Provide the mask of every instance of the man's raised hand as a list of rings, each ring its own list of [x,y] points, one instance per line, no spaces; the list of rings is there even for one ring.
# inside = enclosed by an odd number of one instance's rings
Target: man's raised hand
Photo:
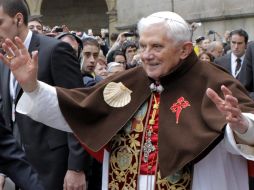
[[[9,39],[6,39],[4,43],[2,45],[3,49],[6,53],[5,55],[1,54],[0,55],[0,59],[2,59],[5,65],[9,67],[16,79],[19,83],[24,91],[28,92],[32,92],[33,91],[37,88],[38,84],[37,78],[38,66],[38,52],[36,51],[32,53],[32,59],[28,51],[19,37],[15,37],[14,42]]]
[[[226,120],[229,124],[232,129],[237,132],[242,134],[246,132],[248,129],[248,121],[243,115],[239,107],[237,98],[234,97],[232,93],[226,86],[222,85],[221,87],[221,91],[222,91],[224,97],[223,98],[219,97],[219,96],[215,91],[210,88],[207,89],[206,93],[209,98],[213,101],[217,108],[221,113],[223,115],[224,115]]]

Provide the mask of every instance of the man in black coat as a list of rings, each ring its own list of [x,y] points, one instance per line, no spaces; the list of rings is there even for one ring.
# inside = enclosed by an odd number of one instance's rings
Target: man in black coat
[[[10,177],[21,189],[26,190],[42,190],[44,189],[41,184],[38,178],[38,175],[27,160],[25,156],[25,154],[9,130],[4,127],[4,121],[1,111],[0,114],[0,170]]]
[[[244,71],[243,66],[243,62],[247,45],[248,41],[248,36],[247,32],[242,29],[239,29],[231,31],[230,36],[230,42],[231,50],[232,52],[225,55],[214,60],[215,63],[223,67],[236,78],[242,83],[243,83],[243,79],[244,80],[241,73],[242,72]]]
[[[247,49],[248,40],[248,36],[247,32],[241,29],[239,29],[230,32],[230,44],[232,52],[215,60],[215,64],[216,63],[221,66],[228,70],[230,73],[242,83],[250,93],[250,97],[254,98],[254,92],[253,94],[254,89],[253,82],[253,65],[252,61],[251,61],[254,54],[254,50],[253,45],[249,45]],[[252,189],[254,188],[254,178],[253,174],[254,170],[254,162],[252,161],[248,161],[249,181],[249,188]],[[240,65],[238,69],[237,63],[237,59],[240,60]]]
[[[241,78],[243,78],[243,83],[245,87],[249,92],[252,99],[254,99],[254,43],[252,40],[248,45],[246,51],[245,58],[243,64],[243,72],[241,72]],[[254,162],[248,162],[249,176],[249,181],[250,189],[254,189]]]
[[[244,79],[244,85],[249,92],[250,92],[250,96],[254,99],[254,43],[252,40],[248,45],[246,51],[245,60],[244,58],[244,63],[243,63],[245,67],[243,75]]]
[[[0,68],[1,75],[0,84],[0,90],[3,99],[2,103],[6,125],[13,131],[18,128],[20,130],[16,134],[20,134],[21,143],[25,150],[28,160],[38,172],[43,184],[47,190],[62,190],[63,186],[67,189],[83,189],[85,185],[85,179],[84,168],[86,163],[85,158],[86,154],[76,139],[73,135],[46,127],[42,124],[34,121],[27,117],[13,112],[15,104],[22,93],[20,86],[16,83],[9,69],[1,63]],[[5,39],[7,38],[14,39],[15,36],[19,36],[24,42],[30,53],[38,49],[40,59],[38,77],[43,81],[49,84],[69,88],[83,87],[82,77],[77,59],[73,50],[69,44],[44,36],[34,34],[27,28],[28,16],[27,8],[23,0],[0,0],[0,16],[2,24],[0,26],[0,39]],[[10,57],[13,55],[5,55]]]

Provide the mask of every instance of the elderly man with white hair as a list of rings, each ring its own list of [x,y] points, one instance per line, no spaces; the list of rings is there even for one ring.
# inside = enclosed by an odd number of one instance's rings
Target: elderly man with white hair
[[[103,162],[104,166],[102,189],[165,189],[202,190],[248,190],[248,181],[246,159],[254,159],[253,151],[254,139],[253,118],[254,104],[238,81],[215,65],[211,64],[201,64],[193,50],[189,25],[178,14],[171,12],[158,12],[140,20],[138,24],[140,49],[142,67],[138,67],[109,78],[89,89],[77,89],[69,90],[51,86],[36,80],[38,55],[34,53],[32,59],[18,38],[13,42],[6,40],[3,46],[8,56],[14,52],[15,57],[11,59],[1,56],[5,63],[9,66],[25,92],[19,102],[17,110],[41,122],[65,131],[73,132],[86,148],[98,154],[93,153],[99,160],[99,153],[104,152]]]

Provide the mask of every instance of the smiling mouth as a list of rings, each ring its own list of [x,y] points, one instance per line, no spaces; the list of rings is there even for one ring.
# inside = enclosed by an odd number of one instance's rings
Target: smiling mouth
[[[157,63],[151,63],[149,64],[148,65],[148,66],[153,67],[160,65]]]

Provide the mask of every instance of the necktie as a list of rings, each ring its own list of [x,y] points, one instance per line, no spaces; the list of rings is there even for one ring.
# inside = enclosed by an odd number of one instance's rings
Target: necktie
[[[241,67],[241,60],[242,59],[238,58],[236,60],[237,66],[236,64],[235,75],[237,75]]]

